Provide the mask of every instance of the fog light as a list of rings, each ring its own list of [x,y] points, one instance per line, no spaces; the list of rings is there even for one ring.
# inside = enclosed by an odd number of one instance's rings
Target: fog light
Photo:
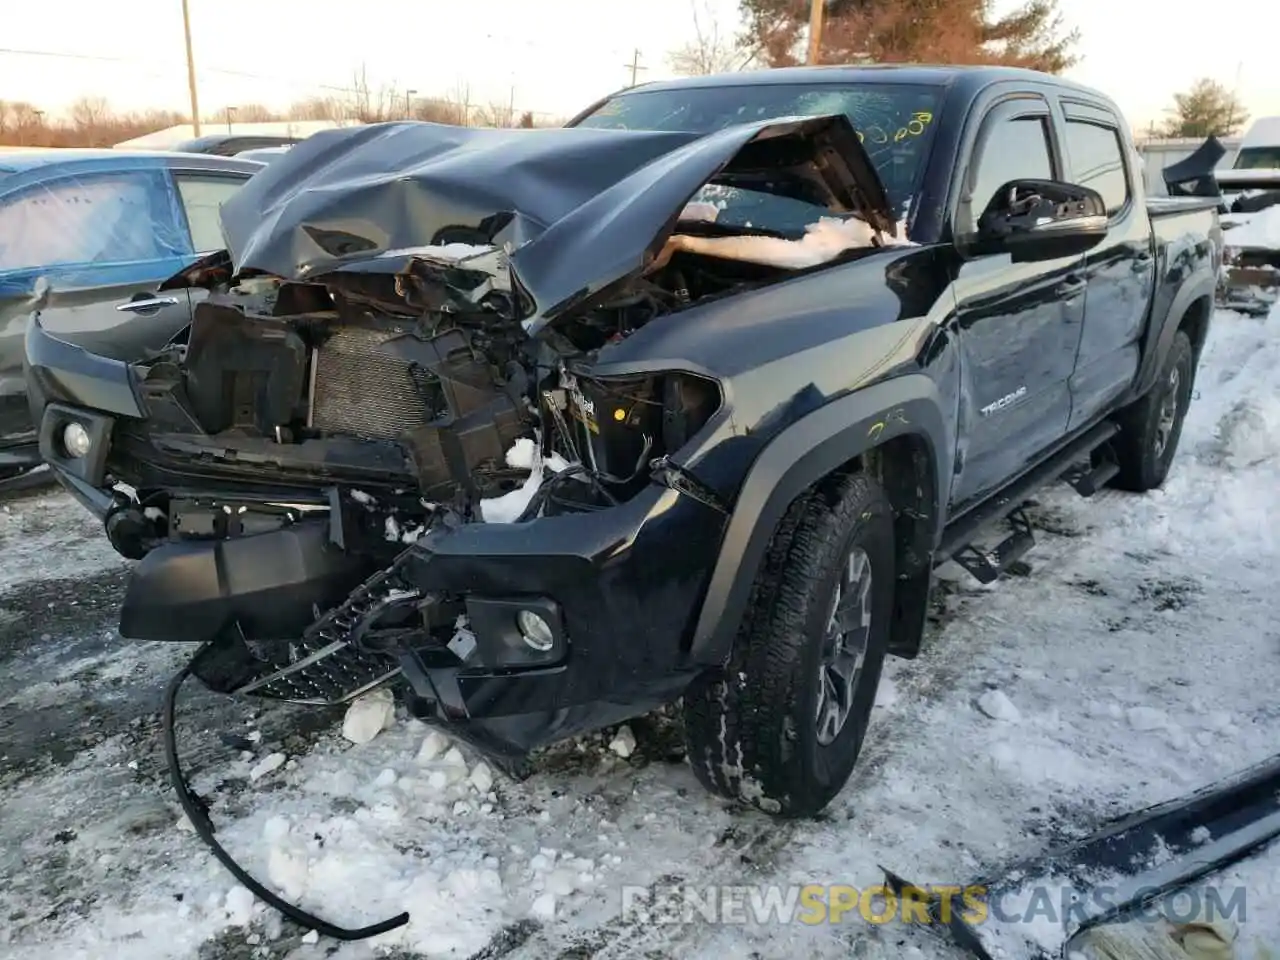
[[[82,458],[90,452],[91,446],[91,439],[86,429],[78,423],[70,423],[63,429],[62,442],[65,450],[72,458]]]
[[[537,652],[546,652],[552,649],[555,641],[554,632],[546,620],[535,612],[528,610],[520,610],[516,619],[519,630],[526,645]]]

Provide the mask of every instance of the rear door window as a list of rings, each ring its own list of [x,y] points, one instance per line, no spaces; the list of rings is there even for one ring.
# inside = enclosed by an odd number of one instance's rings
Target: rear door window
[[[224,249],[226,245],[222,234],[220,218],[220,207],[249,179],[245,176],[175,172],[175,177],[179,194],[190,230],[193,248],[197,254],[204,254]]]
[[[126,172],[63,176],[24,188],[0,200],[0,271],[24,270],[63,265],[106,264],[157,260],[188,254],[191,250],[174,219],[164,175],[158,171],[132,171]]]
[[[1118,130],[1101,124],[1068,118],[1064,128],[1067,152],[1070,157],[1073,170],[1072,179],[1075,183],[1098,191],[1104,199],[1108,214],[1113,215],[1122,210],[1129,202],[1129,182],[1124,157],[1124,151]]]

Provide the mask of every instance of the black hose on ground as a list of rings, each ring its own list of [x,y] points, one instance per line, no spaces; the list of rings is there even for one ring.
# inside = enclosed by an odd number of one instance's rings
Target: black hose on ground
[[[361,928],[349,929],[331,924],[278,897],[239,866],[216,840],[207,805],[190,787],[180,768],[176,743],[175,719],[177,694],[192,671],[189,662],[172,678],[165,692],[162,709],[162,721],[165,753],[171,782],[180,802],[198,837],[207,845],[218,860],[238,881],[258,898],[298,924],[321,935],[343,941],[354,941],[370,938],[405,925],[410,920],[407,912],[381,922]]]

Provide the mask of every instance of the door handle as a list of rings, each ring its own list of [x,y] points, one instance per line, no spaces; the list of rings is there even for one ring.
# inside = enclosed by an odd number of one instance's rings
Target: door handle
[[[1074,278],[1062,282],[1053,290],[1058,299],[1068,301],[1077,297],[1084,292],[1087,286],[1087,282],[1083,279],[1078,278]]]
[[[175,306],[179,305],[179,299],[174,297],[158,297],[146,299],[129,301],[116,307],[118,312],[131,312],[140,313],[154,311],[166,306]]]

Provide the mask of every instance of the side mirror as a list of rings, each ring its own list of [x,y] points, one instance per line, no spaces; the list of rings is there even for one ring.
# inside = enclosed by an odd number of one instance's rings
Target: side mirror
[[[982,254],[1008,252],[1015,262],[1041,261],[1082,254],[1097,245],[1107,235],[1108,223],[1105,201],[1097,191],[1069,183],[1045,180],[1015,180],[1004,184],[990,201],[978,221],[974,252]]]

